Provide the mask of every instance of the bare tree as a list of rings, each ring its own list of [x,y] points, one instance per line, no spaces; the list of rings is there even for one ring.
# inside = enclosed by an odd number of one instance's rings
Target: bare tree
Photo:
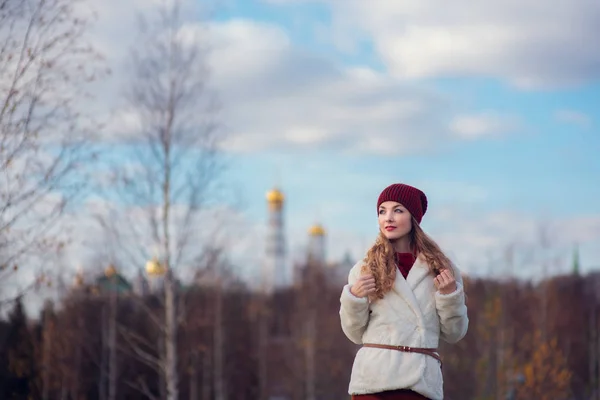
[[[77,8],[82,0],[0,0],[0,267],[0,279],[6,278],[17,270],[16,265],[26,263],[26,258],[43,252],[45,256],[64,245],[64,240],[54,228],[69,202],[81,194],[87,180],[84,167],[93,160],[94,154],[89,143],[98,126],[85,116],[85,107],[90,105],[89,85],[105,72],[98,67],[100,59],[84,38],[91,20],[81,14],[81,9]]]
[[[182,318],[181,310],[178,304],[176,271],[180,265],[191,265],[203,250],[200,241],[203,225],[201,212],[214,190],[221,164],[218,150],[222,135],[216,124],[216,103],[208,87],[208,74],[204,61],[205,53],[197,36],[199,29],[184,25],[181,1],[172,1],[159,7],[156,19],[141,19],[140,36],[132,53],[132,75],[128,82],[126,93],[128,108],[139,124],[139,129],[132,137],[132,157],[127,165],[119,164],[111,186],[126,209],[99,220],[111,231],[123,257],[132,265],[142,265],[148,258],[150,249],[155,249],[164,272],[164,318],[154,319],[164,340],[164,351],[154,363],[165,381],[167,399],[177,399],[179,390],[177,347],[178,325]],[[143,355],[148,359],[155,357],[148,354]],[[141,348],[137,355],[144,353]]]

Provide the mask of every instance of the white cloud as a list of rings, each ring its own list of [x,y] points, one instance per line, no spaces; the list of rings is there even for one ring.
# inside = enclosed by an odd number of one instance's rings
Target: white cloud
[[[103,141],[109,141],[113,140],[117,142],[133,137],[139,132],[142,126],[142,122],[138,113],[130,108],[120,108],[109,115],[105,117],[106,123],[104,130]]]
[[[411,0],[399,2],[380,0],[365,2],[361,0],[322,0],[332,7],[331,39],[338,42],[340,49],[351,49],[356,46],[348,43],[349,38],[354,41],[371,42],[376,52],[394,76],[402,78],[423,78],[445,76],[462,76],[499,77],[523,88],[552,87],[575,84],[595,79],[599,76],[600,56],[590,39],[598,35],[600,23],[600,3],[592,0],[560,0],[553,2],[551,7],[537,0],[521,0],[474,2],[463,0],[452,2],[452,7],[435,0]]]
[[[450,125],[450,129],[457,137],[470,140],[477,139],[484,137],[494,136],[512,131],[516,128],[517,124],[514,117],[494,114],[489,112],[472,115],[459,115],[453,118]]]
[[[588,128],[592,125],[592,120],[590,116],[582,112],[574,110],[566,109],[562,109],[556,111],[554,116],[557,121],[577,126],[583,128]]]
[[[224,119],[233,135],[227,149],[238,151],[254,151],[268,149],[282,149],[331,148],[341,151],[370,153],[401,154],[416,151],[428,151],[430,147],[443,145],[444,141],[453,139],[447,125],[453,109],[451,102],[438,93],[398,83],[387,76],[365,67],[344,68],[328,59],[294,48],[283,31],[265,24],[237,20],[213,24],[210,30],[215,40],[211,61],[215,85],[224,103]]]
[[[285,31],[277,25],[241,19],[214,21],[202,25],[194,21],[196,13],[186,12],[182,36],[188,40],[196,35],[207,42],[211,84],[223,104],[221,120],[230,137],[225,146],[229,151],[246,152],[265,150],[286,150],[331,149],[350,153],[395,155],[444,149],[449,141],[471,139],[488,131],[492,122],[498,132],[498,121],[477,121],[461,119],[452,121],[455,114],[462,111],[452,99],[427,88],[411,85],[364,66],[344,66],[323,55],[317,55],[294,45]],[[91,39],[105,55],[114,72],[113,77],[97,84],[98,112],[107,123],[103,139],[112,140],[125,136],[139,125],[132,111],[123,105],[123,89],[127,84],[127,55],[136,37],[136,11],[152,11],[152,6],[137,0],[124,3],[111,0],[98,5],[98,23]]]
[[[248,152],[264,150],[282,150],[333,149],[344,152],[395,155],[443,149],[445,142],[464,139],[452,133],[449,127],[453,113],[457,111],[451,99],[430,90],[401,83],[390,77],[364,66],[344,67],[325,57],[308,52],[294,46],[286,32],[276,25],[238,19],[200,25],[188,20],[181,33],[188,38],[196,34],[207,39],[211,85],[216,91],[223,105],[221,119],[230,136],[226,146],[229,151]],[[122,89],[127,82],[125,65],[127,52],[134,36],[136,3],[132,3],[117,13],[112,2],[103,6],[96,38],[116,72],[111,80],[104,83],[98,93],[110,107],[101,114],[107,116],[108,125],[105,131],[105,140],[112,140],[129,132],[138,125],[131,111],[122,105]],[[118,34],[108,28],[114,24],[118,25]],[[105,19],[115,13],[115,20],[110,23]],[[127,39],[117,41],[116,35]]]

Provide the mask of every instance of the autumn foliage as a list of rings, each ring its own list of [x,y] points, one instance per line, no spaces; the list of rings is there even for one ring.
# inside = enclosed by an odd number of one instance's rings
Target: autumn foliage
[[[193,285],[180,289],[179,298],[187,311],[179,326],[179,348],[180,399],[261,399],[277,395],[292,399],[349,399],[346,391],[354,353],[359,348],[344,337],[339,324],[339,296],[342,282],[333,280],[325,269],[304,267],[295,286],[270,297],[259,296],[239,282],[231,281],[220,293],[211,284]],[[596,288],[600,287],[600,275],[593,274],[586,276],[559,276],[540,283],[465,278],[470,320],[469,333],[456,345],[442,344],[446,399],[598,399],[600,369],[598,352],[600,303]],[[137,355],[131,345],[135,337],[148,345],[147,350],[158,354],[162,351],[156,326],[148,310],[160,319],[161,302],[151,294],[143,298],[131,293],[120,294],[115,304],[116,314],[110,314],[111,303],[105,294],[72,290],[59,305],[47,304],[38,319],[27,320],[19,299],[0,326],[0,399],[108,399],[107,383],[110,373],[106,329],[111,315],[115,315],[118,331],[115,345],[117,380],[116,399],[148,399],[140,390],[144,387],[158,399],[164,391],[164,381],[154,368]]]

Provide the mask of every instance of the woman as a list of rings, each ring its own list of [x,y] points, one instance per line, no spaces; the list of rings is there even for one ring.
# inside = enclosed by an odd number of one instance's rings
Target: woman
[[[340,317],[343,331],[352,342],[364,345],[357,352],[352,369],[349,392],[354,400],[397,399],[443,399],[443,381],[440,358],[436,350],[440,338],[450,343],[456,343],[465,336],[468,328],[468,318],[462,279],[459,271],[443,253],[434,241],[425,234],[419,225],[427,209],[427,198],[421,190],[405,184],[393,184],[383,190],[378,199],[379,235],[363,261],[358,263],[350,270],[348,284],[344,286],[340,300]]]

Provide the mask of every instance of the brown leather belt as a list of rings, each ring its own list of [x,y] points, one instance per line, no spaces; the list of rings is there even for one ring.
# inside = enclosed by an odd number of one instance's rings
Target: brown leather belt
[[[440,368],[442,364],[442,360],[437,351],[437,349],[433,348],[419,348],[404,346],[385,345],[379,344],[364,343],[362,347],[370,347],[375,348],[397,350],[397,351],[408,352],[419,353],[431,356],[440,362]]]

